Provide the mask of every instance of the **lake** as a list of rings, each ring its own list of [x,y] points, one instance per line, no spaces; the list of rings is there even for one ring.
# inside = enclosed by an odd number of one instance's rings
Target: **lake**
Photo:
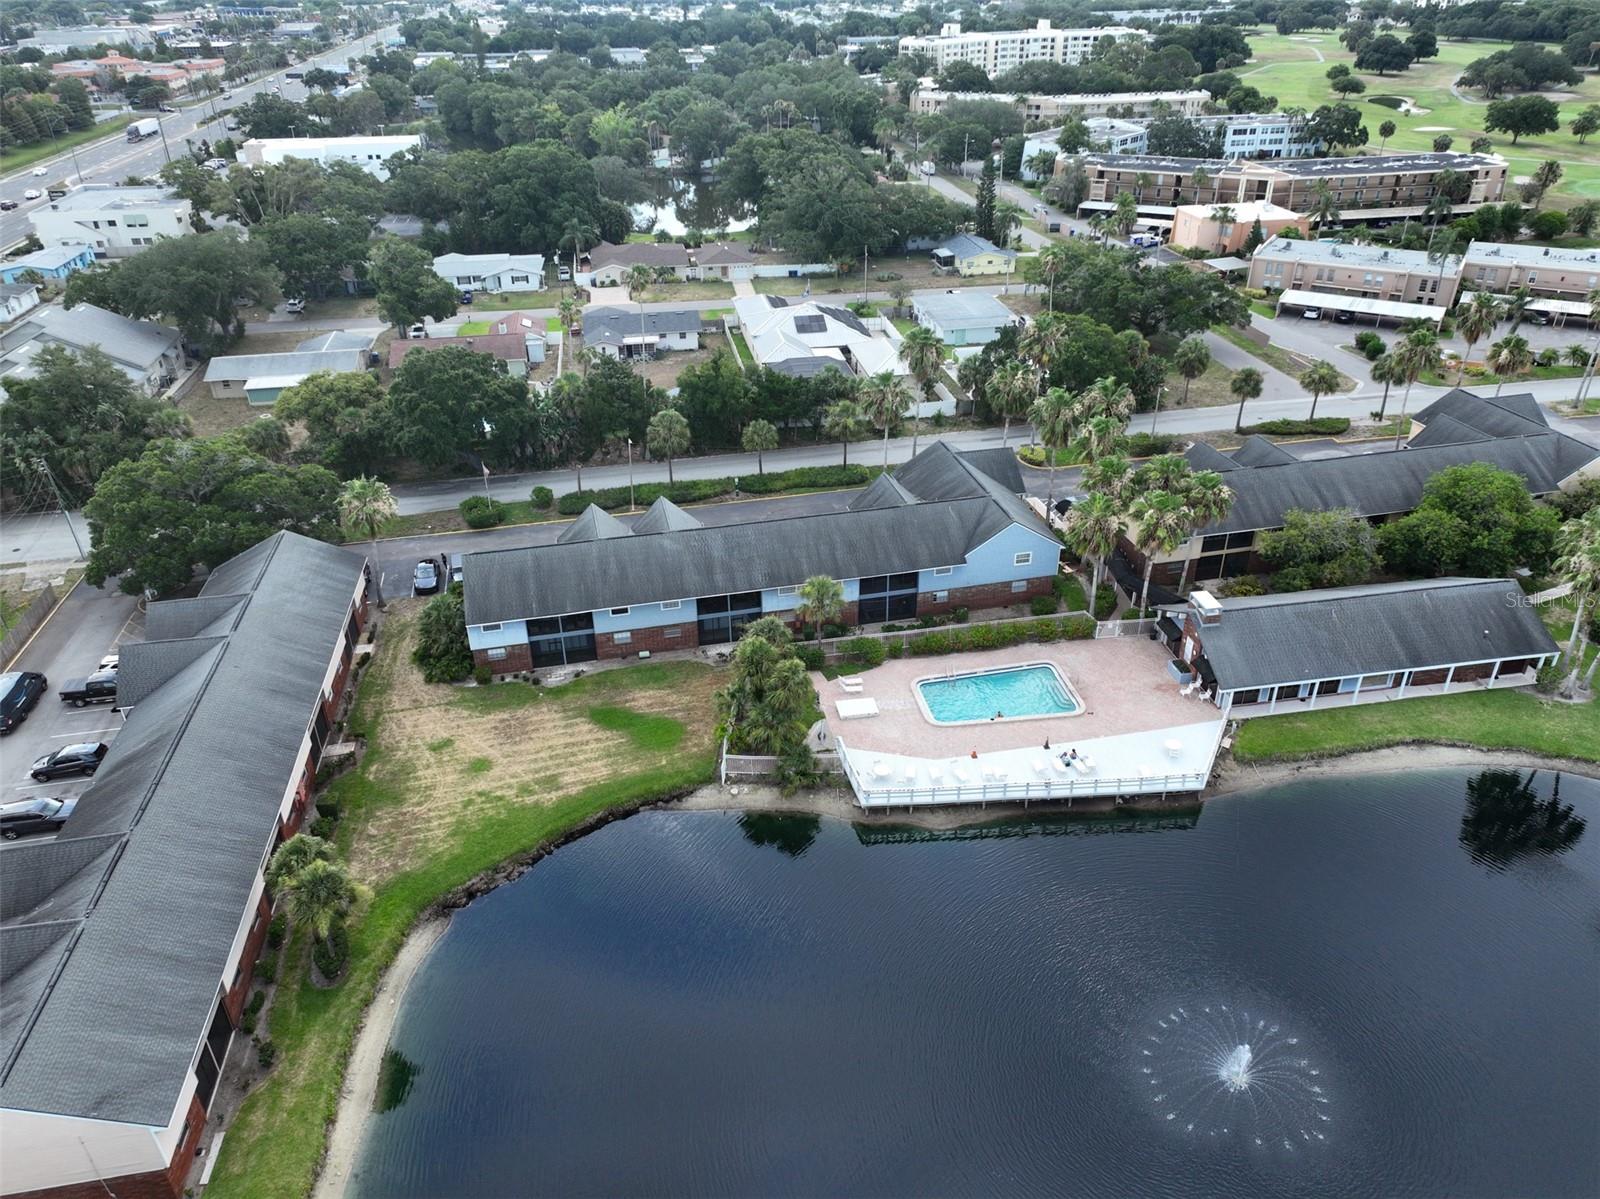
[[[718,230],[732,232],[748,229],[755,223],[755,214],[738,202],[723,202],[718,195],[715,183],[707,180],[692,180],[669,175],[657,194],[648,201],[631,206],[635,229],[648,232],[663,231],[676,238],[693,229],[709,235]]]
[[[1600,829],[1600,783],[1541,771],[1432,771],[1393,776],[1324,777],[1211,801],[1202,812],[1154,819],[1034,819],[949,833],[753,813],[645,812],[574,842],[456,916],[408,991],[351,1193],[361,1196],[643,1195],[1580,1196],[1600,1195],[1600,1018]]]

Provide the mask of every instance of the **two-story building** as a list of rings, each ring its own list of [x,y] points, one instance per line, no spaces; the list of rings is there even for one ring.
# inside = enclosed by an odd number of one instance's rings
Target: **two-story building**
[[[103,352],[134,386],[147,395],[155,395],[174,381],[186,362],[181,335],[178,329],[146,321],[134,320],[89,304],[79,304],[69,311],[56,303],[36,308],[0,333],[0,380],[31,375],[35,356],[50,345],[81,353],[92,348]]]
[[[29,214],[36,238],[45,246],[89,246],[97,259],[118,259],[132,256],[154,244],[159,238],[182,237],[192,232],[192,204],[159,186],[128,187],[91,185],[75,188]]]
[[[1022,483],[1014,458],[984,453],[963,456],[937,441],[890,476],[882,476],[853,500],[847,511],[709,527],[661,498],[633,528],[593,506],[551,545],[468,554],[464,561],[466,620],[475,662],[499,673],[734,642],[748,623],[770,614],[797,625],[800,585],[816,574],[839,580],[845,596],[840,622],[853,626],[1025,602],[1052,591],[1062,544],[1021,497]]]
[[[93,1194],[178,1199],[200,1148],[211,1142],[210,1115],[219,1078],[240,1023],[274,907],[263,873],[273,851],[307,819],[317,768],[337,715],[368,612],[365,561],[347,550],[283,531],[213,569],[197,597],[149,604],[145,640],[122,646],[117,701],[126,718],[71,817],[56,837],[7,848],[0,874],[0,981],[5,1017],[0,1030],[0,1189],[7,1196],[77,1198]]]
[[[1298,290],[1449,308],[1454,304],[1462,273],[1463,257],[1453,255],[1434,260],[1425,252],[1380,246],[1276,237],[1257,248],[1251,260],[1247,285],[1271,292]]]
[[[328,166],[340,162],[356,165],[381,180],[388,177],[388,160],[394,156],[425,145],[422,135],[384,135],[380,136],[264,138],[247,140],[239,148],[239,161],[252,166],[275,165],[291,159],[302,159]]]
[[[1528,244],[1472,241],[1459,265],[1464,286],[1503,295],[1525,286],[1536,296],[1581,304],[1581,315],[1587,315],[1589,294],[1600,286],[1600,250],[1593,248],[1559,248]]]

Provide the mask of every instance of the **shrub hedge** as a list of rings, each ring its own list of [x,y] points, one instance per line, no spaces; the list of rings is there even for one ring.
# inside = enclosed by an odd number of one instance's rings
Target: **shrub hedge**
[[[737,477],[740,494],[760,495],[800,489],[862,486],[876,476],[879,469],[856,465],[796,468],[792,470]],[[633,500],[639,506],[647,506],[662,495],[677,504],[707,501],[733,494],[735,480],[732,476],[665,483],[638,484],[633,490]],[[626,507],[630,497],[630,488],[623,486],[573,492],[561,496],[556,505],[557,511],[565,515],[578,515],[592,503],[608,511]]]
[[[908,641],[906,652],[914,656],[927,656],[1003,648],[1031,641],[1049,642],[1093,638],[1096,621],[1086,615],[1059,617],[1048,617],[996,625],[980,625],[943,629],[918,636]]]
[[[1282,419],[1263,422],[1243,427],[1240,431],[1245,435],[1256,434],[1285,436],[1306,435],[1336,435],[1348,432],[1351,422],[1347,417],[1323,417],[1312,420],[1296,420]]]
[[[493,527],[502,523],[505,518],[506,510],[504,504],[487,496],[474,495],[460,502],[459,507],[460,514],[469,528],[478,529]]]

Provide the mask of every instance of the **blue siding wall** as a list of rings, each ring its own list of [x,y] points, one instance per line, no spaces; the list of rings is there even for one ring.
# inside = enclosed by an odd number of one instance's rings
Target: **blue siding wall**
[[[801,602],[798,594],[779,594],[776,589],[767,589],[762,592],[762,611],[769,613],[791,613]],[[859,580],[855,579],[841,580],[844,603],[850,603],[856,601],[859,595]]]
[[[506,621],[496,630],[487,630],[482,626],[467,626],[469,645],[472,649],[482,649],[525,645],[528,640],[525,621]]]
[[[666,610],[660,603],[635,604],[625,615],[613,615],[607,608],[593,612],[594,628],[597,633],[623,631],[695,622],[697,618],[696,600],[686,598],[681,601],[681,607]]]
[[[1013,524],[970,552],[965,563],[956,565],[949,575],[934,575],[931,569],[920,572],[919,586],[922,591],[946,590],[1053,575],[1057,571],[1062,547],[1059,542],[1019,525]],[[1031,553],[1031,562],[1020,566],[1014,564],[1017,553]]]

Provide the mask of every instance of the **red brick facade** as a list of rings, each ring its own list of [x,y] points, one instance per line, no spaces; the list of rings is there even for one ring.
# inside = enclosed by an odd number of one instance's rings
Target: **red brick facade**
[[[630,630],[622,634],[627,640],[619,642],[617,633],[597,633],[595,637],[597,656],[601,659],[617,659],[636,655],[643,650],[653,654],[678,649],[698,647],[698,627],[695,621],[687,620],[678,624]]]
[[[489,659],[489,650],[479,649],[473,651],[475,666],[486,666],[495,674],[508,674],[533,670],[530,645],[525,643],[504,647],[504,657],[496,659]]]
[[[949,590],[946,600],[935,602],[935,592],[923,592],[918,596],[917,615],[940,615],[947,614],[957,608],[977,609],[1000,608],[1019,603],[1028,603],[1033,597],[1052,594],[1053,579],[1050,575],[1022,580],[1026,587],[1021,591],[1013,591],[1010,581]]]

